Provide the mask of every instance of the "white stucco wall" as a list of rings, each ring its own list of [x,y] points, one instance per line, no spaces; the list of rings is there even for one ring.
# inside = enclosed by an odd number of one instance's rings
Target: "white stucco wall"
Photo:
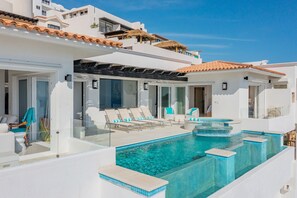
[[[1,198],[17,198],[21,197],[26,198],[54,198],[80,198],[84,197],[93,198],[103,198],[101,195],[102,187],[99,180],[98,169],[104,166],[115,164],[115,148],[105,148],[90,144],[91,143],[83,143],[78,140],[71,140],[70,138],[69,143],[70,147],[69,152],[74,154],[56,159],[56,158],[19,166],[0,170],[0,186]],[[88,150],[90,152],[84,152]]]
[[[102,48],[102,50],[95,46],[81,45],[78,43],[67,43],[73,41],[64,41],[60,39],[47,37],[40,35],[38,36],[34,34],[26,33],[26,34],[21,31],[15,31],[8,29],[2,29],[0,33],[0,41],[1,45],[0,54],[0,69],[17,70],[21,71],[42,72],[47,72],[50,76],[50,99],[51,103],[50,107],[51,139],[51,150],[62,152],[67,150],[67,138],[72,137],[73,129],[73,82],[65,82],[65,75],[69,74],[73,76],[73,60],[101,54],[109,53],[110,48]],[[18,101],[14,99],[14,102],[11,106],[14,114],[17,114],[17,108],[13,108]],[[60,135],[55,134],[58,130]]]
[[[287,63],[273,64],[266,65],[262,67],[269,68],[277,71],[282,72],[286,74],[286,76],[284,76],[282,80],[288,82],[287,87],[288,87],[288,91],[290,95],[289,97],[291,102],[291,106],[290,110],[292,111],[292,115],[295,122],[296,124],[297,122],[297,118],[296,114],[297,110],[297,104],[296,102],[297,98],[296,93],[297,95],[297,80],[297,63],[295,62],[291,63]],[[291,101],[291,94],[295,93],[295,101]]]
[[[11,1],[12,0],[1,0],[0,3],[0,10],[8,12],[12,12],[13,11],[13,7]]]
[[[0,4],[0,8],[2,11],[2,6],[4,7],[4,11],[12,12],[16,14],[22,15],[28,17],[32,17],[33,12],[32,9],[32,0],[1,0]],[[8,5],[7,3],[8,1]]]
[[[242,119],[241,124],[242,122],[242,128],[243,130],[260,131],[275,131],[285,133],[289,132],[295,129],[295,123],[293,119],[294,117],[290,114],[291,115],[276,117],[277,118],[261,119],[254,119],[252,118]]]
[[[248,105],[248,81],[243,80],[243,74],[239,73],[211,73],[203,74],[201,73],[196,75],[191,73],[188,77],[188,83],[192,85],[212,85],[212,117],[224,118],[228,118],[239,119],[248,115],[241,112],[246,109],[247,109]],[[227,82],[228,90],[222,90],[222,82]]]
[[[198,85],[211,85],[212,89],[212,116],[215,117],[224,118],[243,119],[248,118],[248,110],[249,86],[258,86],[259,91],[258,96],[258,102],[259,118],[263,118],[266,114],[268,104],[273,104],[275,100],[274,98],[270,103],[270,97],[272,94],[275,98],[279,92],[272,90],[270,85],[268,76],[253,73],[249,72],[233,71],[224,71],[220,72],[206,72],[194,73],[188,74],[188,81],[189,85],[193,86]],[[227,90],[222,90],[222,85],[223,81],[227,83]],[[244,76],[248,76],[248,80],[244,80]],[[193,92],[190,88],[190,93]],[[190,106],[192,103],[190,101]],[[287,98],[284,100],[287,101]]]
[[[88,9],[88,14],[87,14],[80,16],[81,15],[71,18],[61,19],[65,22],[69,24],[70,25],[64,29],[67,31],[73,32],[104,38],[104,35],[99,31],[99,27],[93,28],[89,27],[94,23],[99,24],[99,19],[102,18],[106,18],[110,20],[123,25],[127,27],[140,29],[139,28],[144,28],[144,25],[140,23],[132,23],[116,16],[90,5],[86,6],[85,6],[78,8],[73,9],[69,11],[63,13],[63,15],[65,14],[75,12],[73,11]]]

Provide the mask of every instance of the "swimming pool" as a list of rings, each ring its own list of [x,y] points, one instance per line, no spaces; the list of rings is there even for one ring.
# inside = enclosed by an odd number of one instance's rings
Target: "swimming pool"
[[[197,136],[192,133],[171,138],[161,139],[156,141],[121,147],[117,147],[117,164],[124,167],[153,176],[170,181],[166,191],[166,196],[171,198],[186,197],[206,197],[219,189],[215,176],[215,160],[205,155],[205,151],[213,148],[228,149],[236,152],[235,161],[235,174],[236,178],[242,175],[253,168],[258,165],[249,161],[247,156],[251,156],[252,152],[248,145],[242,144],[242,139],[248,136],[265,137],[267,140],[267,158],[271,157],[281,150],[274,149],[276,142],[273,136],[267,136],[261,132],[257,133],[248,133],[244,132],[230,137],[209,137]]]

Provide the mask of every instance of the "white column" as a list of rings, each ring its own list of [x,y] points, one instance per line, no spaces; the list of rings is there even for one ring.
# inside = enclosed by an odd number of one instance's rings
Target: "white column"
[[[186,96],[185,101],[185,113],[189,108],[189,103],[190,95],[189,86],[185,86],[185,98]]]
[[[100,78],[96,76],[88,76],[88,80],[84,83],[86,83],[85,88],[86,93],[84,94],[86,95],[85,100],[85,106],[86,104],[85,111],[85,121],[86,127],[91,127],[95,125],[98,126],[103,126],[104,128],[105,122],[104,114],[99,115],[100,99],[100,94],[99,96],[100,90]],[[98,80],[98,89],[93,89],[92,86],[92,80]]]
[[[65,75],[69,74],[73,76],[73,64],[74,63],[70,62],[62,67],[63,68],[56,72],[51,75],[50,86],[50,93],[51,105],[50,110],[51,124],[51,151],[59,153],[67,152],[68,148],[68,139],[73,136],[73,80],[70,82],[65,81]]]
[[[0,116],[4,114],[5,112],[5,70],[0,70]]]

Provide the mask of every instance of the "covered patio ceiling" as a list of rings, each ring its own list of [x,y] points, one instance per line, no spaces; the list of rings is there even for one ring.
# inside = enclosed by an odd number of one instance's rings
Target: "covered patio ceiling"
[[[184,77],[185,73],[173,71],[153,69],[143,68],[132,66],[123,65],[108,63],[102,63],[93,61],[81,60],[78,60],[74,61],[74,72],[77,73],[91,74],[104,75],[124,77],[138,78],[151,79],[165,80],[182,81],[187,81],[187,77]]]

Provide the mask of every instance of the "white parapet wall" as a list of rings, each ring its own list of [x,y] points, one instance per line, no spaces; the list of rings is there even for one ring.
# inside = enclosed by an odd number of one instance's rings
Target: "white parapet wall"
[[[248,172],[244,175],[237,179],[233,182],[210,196],[210,198],[250,198],[257,198],[255,197],[264,198],[289,197],[291,198],[296,197],[296,185],[294,179],[296,177],[295,172],[296,167],[296,163],[294,159],[294,148],[289,147],[267,161]]]
[[[290,115],[286,115],[288,116],[282,116],[274,118],[260,119],[254,118],[242,119],[242,128],[243,130],[260,131],[278,131],[284,133],[289,132],[295,129],[295,127],[294,118]]]
[[[44,159],[40,161],[0,170],[0,197],[3,198],[54,198],[100,198],[101,193],[100,180],[98,174],[98,169],[101,167],[115,164],[115,148],[111,148],[103,147],[79,140],[73,139],[69,139],[69,152],[65,154],[62,154],[60,158]]]

